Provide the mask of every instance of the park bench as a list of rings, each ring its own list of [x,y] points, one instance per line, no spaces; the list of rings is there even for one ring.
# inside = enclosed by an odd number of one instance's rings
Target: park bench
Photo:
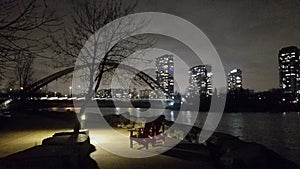
[[[166,116],[162,115],[157,118],[153,120],[154,119],[147,119],[145,124],[144,127],[140,128],[133,129],[129,129],[130,133],[130,148],[133,148],[133,143],[136,142],[140,145],[142,145],[147,149],[149,148],[149,144],[153,145],[151,146],[153,147],[157,145],[158,141],[161,141],[162,144],[166,143],[165,142],[165,127],[164,125],[165,117]]]

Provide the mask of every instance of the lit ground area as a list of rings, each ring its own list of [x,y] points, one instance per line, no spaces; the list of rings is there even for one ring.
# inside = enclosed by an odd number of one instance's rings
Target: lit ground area
[[[126,139],[117,140],[112,134],[110,130],[100,129],[90,129],[91,143],[96,147],[96,151],[90,154],[91,159],[89,163],[84,166],[84,168],[117,169],[131,169],[154,168],[159,169],[174,168],[178,168],[182,169],[187,168],[199,168],[203,169],[210,168],[214,168],[211,161],[207,150],[201,146],[189,144],[184,145],[184,148],[180,147],[175,148],[160,155],[155,155],[159,150],[169,148],[174,140],[167,138],[166,143],[156,147],[151,147],[147,150],[135,142],[133,149],[132,148],[133,153],[140,152],[149,156],[151,156],[146,158],[129,158],[120,156],[115,154],[125,154],[129,151],[131,151],[129,145],[129,132],[125,129],[117,129],[116,132]],[[34,147],[41,145],[43,139],[50,137],[56,132],[69,131],[72,127],[70,119],[59,120],[50,118],[32,117],[23,117],[12,120],[13,119],[1,119],[0,157],[4,160],[6,156]],[[11,160],[12,163],[22,162],[22,155],[16,156],[19,158]],[[106,151],[111,149],[115,152]],[[43,168],[47,168],[44,165]]]

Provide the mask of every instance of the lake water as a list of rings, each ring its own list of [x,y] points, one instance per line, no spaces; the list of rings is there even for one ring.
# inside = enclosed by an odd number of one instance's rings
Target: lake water
[[[238,136],[243,140],[247,141],[251,141],[255,142],[260,143],[275,151],[286,158],[300,164],[300,116],[298,112],[291,112],[287,113],[278,114],[266,113],[244,113],[228,114],[224,114],[220,123],[217,129],[219,131]]]

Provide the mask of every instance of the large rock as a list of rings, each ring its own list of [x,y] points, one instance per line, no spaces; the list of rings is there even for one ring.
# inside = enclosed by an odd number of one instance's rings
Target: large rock
[[[9,169],[55,169],[78,169],[82,168],[93,169],[97,169],[98,167],[94,161],[94,160],[90,158],[89,154],[95,150],[94,146],[90,144],[90,140],[88,135],[85,130],[78,133],[68,132],[55,133],[52,137],[44,139],[42,144],[8,156],[4,158],[0,159],[0,168]]]
[[[210,151],[215,162],[216,168],[221,169],[299,169],[300,167],[294,163],[282,157],[273,151],[269,149],[262,145],[255,143],[250,143],[242,141],[238,138],[233,136],[215,132],[209,140],[206,141],[206,145]]]
[[[118,115],[111,114],[109,115],[105,115],[104,118],[110,126],[114,127],[125,126],[130,125],[134,125],[132,121],[130,121],[130,117],[131,119],[129,112],[126,112],[121,115],[120,114]]]

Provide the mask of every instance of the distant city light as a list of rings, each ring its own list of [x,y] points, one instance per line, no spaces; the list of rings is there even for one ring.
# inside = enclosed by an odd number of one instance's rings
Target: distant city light
[[[290,46],[288,47],[282,48],[279,52],[278,58],[279,62],[279,67],[278,65],[279,70],[279,74],[280,88],[284,90],[282,91],[286,94],[298,93],[296,92],[300,89],[300,69],[299,64],[300,66],[300,60],[298,59],[300,56],[300,49],[294,46]]]
[[[188,96],[194,97],[199,94],[213,95],[212,94],[212,77],[213,73],[209,71],[211,71],[211,66],[207,65],[198,65],[189,69],[189,81]]]
[[[242,71],[239,69],[233,69],[228,75],[228,90],[234,90],[241,89],[242,87]]]
[[[170,96],[174,94],[174,59],[172,55],[164,55],[157,58],[156,59],[156,68],[157,70],[156,79],[159,85],[164,88],[164,89],[168,94],[168,96]]]
[[[82,115],[81,118],[81,120],[86,120],[86,116],[84,115]]]
[[[232,69],[234,70],[230,71],[230,73],[235,73],[239,71],[236,69]]]

